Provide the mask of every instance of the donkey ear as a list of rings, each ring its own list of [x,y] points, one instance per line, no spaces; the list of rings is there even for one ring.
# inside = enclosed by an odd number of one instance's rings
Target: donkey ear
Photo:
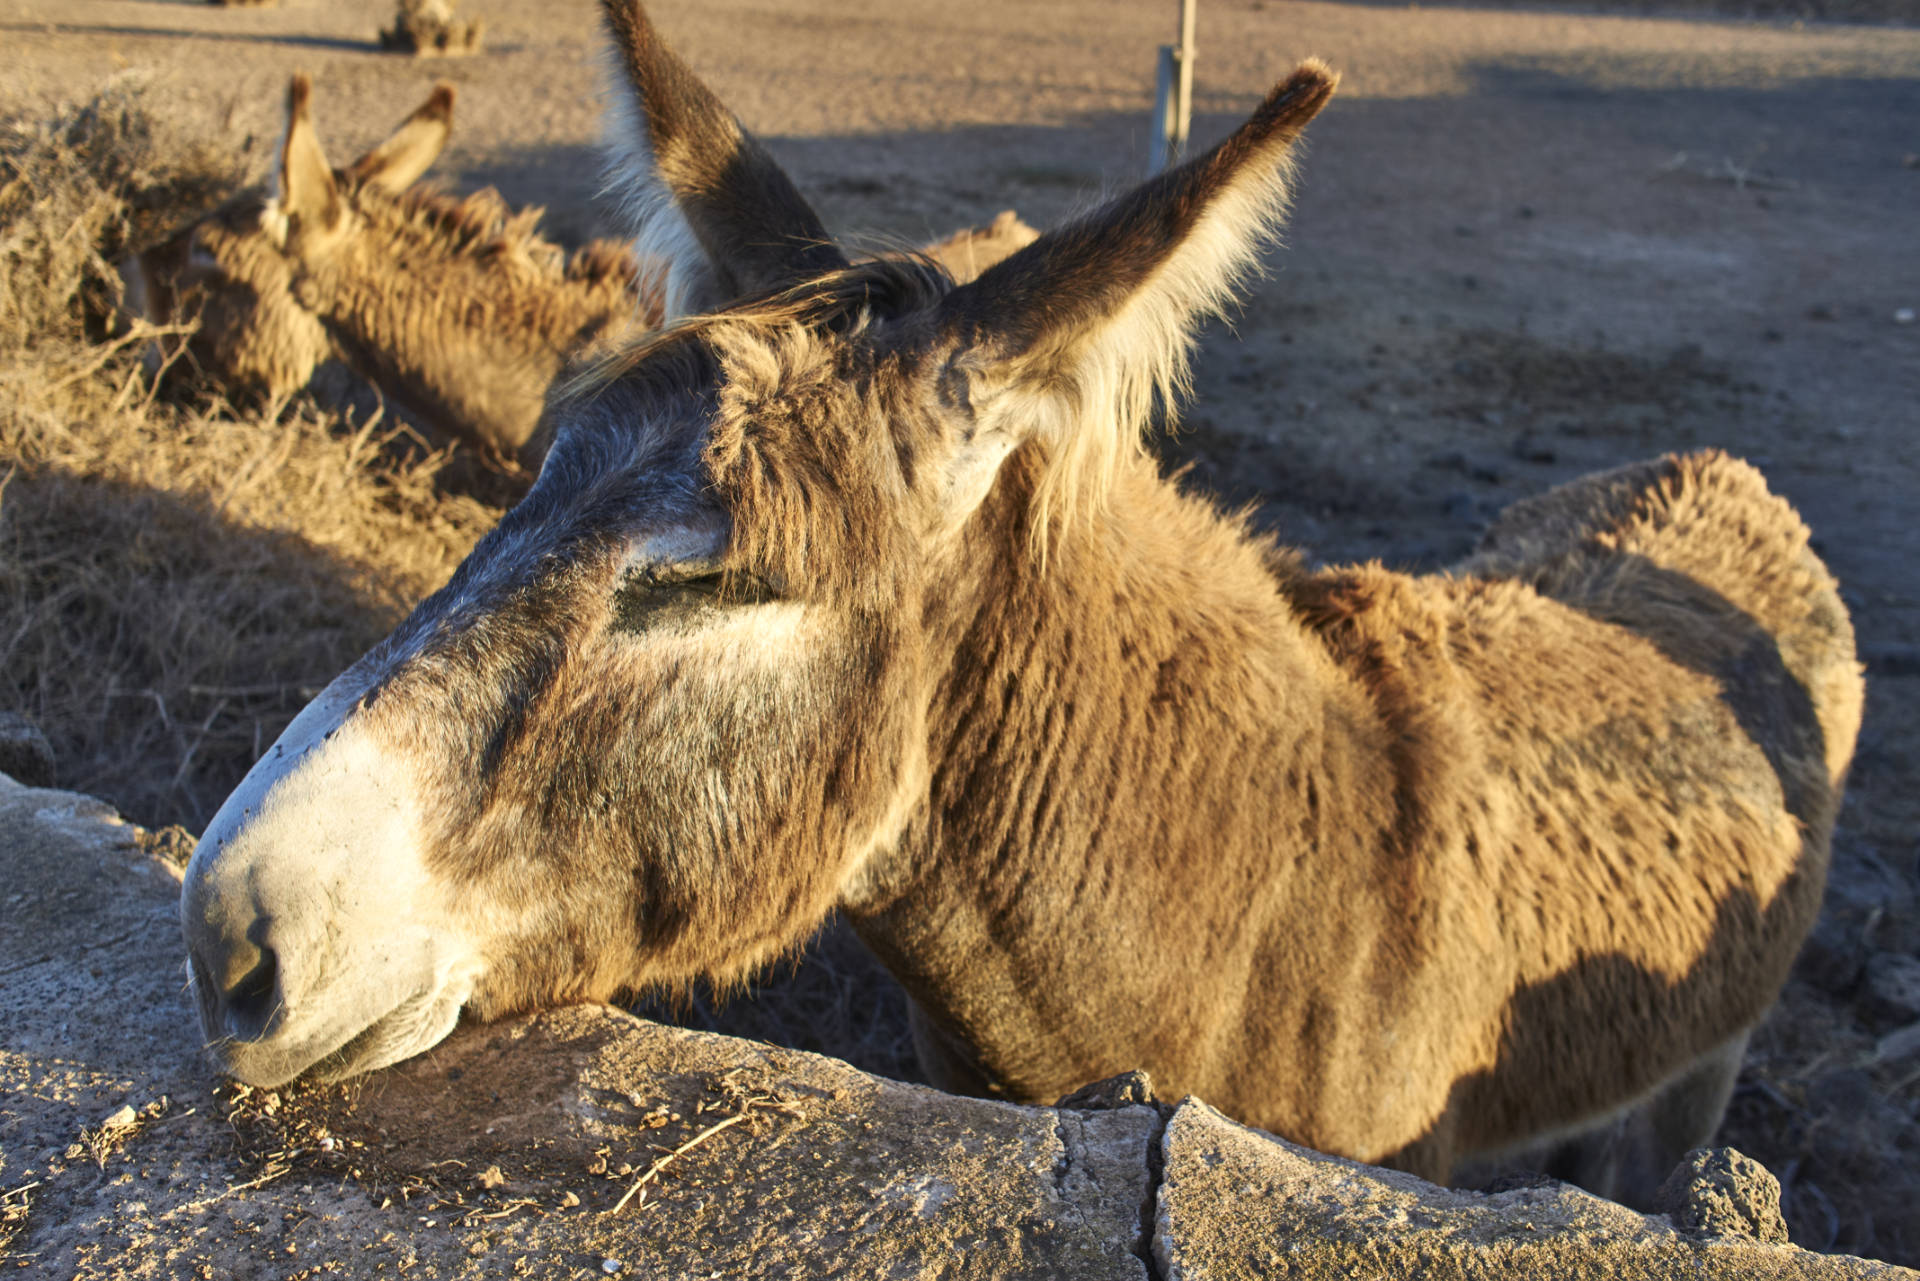
[[[639,256],[667,263],[665,318],[716,309],[742,296],[783,287],[848,265],[817,217],[774,161],[719,101],[663,43],[639,0],[603,0],[621,74],[616,77],[616,100],[627,118],[614,126],[615,184],[632,213]]]
[[[378,186],[390,192],[402,191],[418,179],[440,155],[449,137],[456,89],[450,82],[438,82],[429,98],[390,137],[355,162],[349,172],[357,184]]]
[[[936,322],[960,351],[958,366],[968,373],[978,446],[1004,452],[1031,435],[1048,438],[1069,472],[1090,473],[1096,495],[1121,453],[1138,447],[1139,434],[1157,399],[1166,404],[1185,386],[1192,330],[1201,318],[1226,306],[1283,219],[1289,199],[1290,153],[1303,128],[1330,99],[1338,78],[1319,61],[1308,61],[1277,87],[1247,122],[1211,151],[1132,190],[1082,219],[1053,230],[946,296]]]
[[[280,210],[289,220],[309,229],[331,228],[341,220],[343,210],[334,178],[314,129],[310,113],[311,80],[304,72],[293,76],[287,95],[287,125],[279,156],[278,182]]]

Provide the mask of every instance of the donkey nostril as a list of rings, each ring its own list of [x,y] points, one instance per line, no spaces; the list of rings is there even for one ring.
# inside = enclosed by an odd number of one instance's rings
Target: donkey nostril
[[[277,958],[270,948],[258,948],[256,963],[222,992],[221,1000],[227,1011],[229,1029],[237,1036],[244,1038],[257,1037],[263,1032],[275,1009],[277,988]]]

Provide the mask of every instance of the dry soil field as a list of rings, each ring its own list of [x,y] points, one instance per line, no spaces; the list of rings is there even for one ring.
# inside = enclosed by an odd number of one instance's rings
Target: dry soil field
[[[1920,523],[1920,28],[1769,19],[1247,0],[1202,0],[1195,139],[1215,138],[1299,57],[1317,53],[1345,73],[1340,97],[1313,129],[1288,242],[1236,320],[1205,335],[1194,403],[1165,455],[1316,556],[1437,567],[1465,552],[1489,513],[1580,472],[1675,449],[1715,444],[1754,460],[1800,508],[1845,586],[1869,666],[1870,698],[1824,923],[1780,1009],[1758,1038],[1724,1137],[1778,1172],[1799,1242],[1920,1264],[1920,983],[1899,984],[1919,969]],[[1171,4],[1114,0],[834,3],[824,0],[660,0],[656,19],[841,232],[909,242],[1011,206],[1042,227],[1136,176],[1145,153],[1154,46],[1169,37]],[[0,6],[0,108],[32,114],[130,70],[191,127],[263,170],[288,73],[314,74],[317,116],[337,164],[378,138],[443,75],[461,87],[455,139],[438,172],[458,189],[494,183],[512,200],[546,203],[552,233],[572,240],[605,228],[597,206],[598,33],[588,0],[465,0],[490,26],[481,57],[433,64],[379,54],[373,38],[391,7],[368,0],[231,10],[183,0],[8,0]],[[694,1021],[840,1054],[871,1070],[910,1075],[900,998],[849,938],[831,931],[800,968],[718,1011],[701,995],[681,1011]],[[1920,14],[1889,0],[1871,12],[1912,23]],[[192,805],[135,819],[202,821]],[[111,779],[65,779],[113,795]],[[332,673],[283,670],[290,684]]]

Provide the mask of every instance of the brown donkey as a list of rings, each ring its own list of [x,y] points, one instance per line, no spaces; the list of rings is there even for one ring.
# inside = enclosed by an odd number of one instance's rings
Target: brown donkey
[[[1249,269],[1286,207],[1292,143],[1334,91],[1331,72],[1303,65],[1225,143],[1041,239],[960,288],[919,262],[849,263],[786,177],[658,37],[635,0],[606,0],[630,89],[625,134],[640,244],[667,264],[668,326],[598,363],[553,410],[555,440],[539,480],[439,593],[304,711],[211,822],[187,873],[182,916],[208,1043],[224,1068],[258,1084],[365,1071],[432,1046],[458,1019],[756,972],[843,909],[915,999],[922,1062],[939,1084],[1039,1101],[1131,1066],[1306,1145],[1445,1179],[1461,1159],[1594,1129],[1639,1108],[1657,1129],[1653,1166],[1713,1131],[1746,1033],[1769,1007],[1816,912],[1863,692],[1848,617],[1800,522],[1749,467],[1716,454],[1664,459],[1581,481],[1514,509],[1457,573],[1416,578],[1373,566],[1313,571],[1161,475],[1139,444],[1150,409],[1182,386],[1191,328]]]
[[[411,187],[442,151],[450,131],[455,90],[445,83],[387,140],[343,171],[329,168],[311,118],[309,80],[293,77],[272,195],[251,193],[223,205],[122,267],[130,309],[158,323],[197,318],[189,349],[197,363],[233,394],[274,405],[307,387],[323,364],[340,359],[420,423],[499,461],[538,463],[533,437],[548,390],[566,363],[597,343],[616,345],[660,323],[660,302],[624,243],[597,240],[571,255],[538,235],[539,207],[513,212],[491,188],[460,199]],[[965,280],[1034,239],[1036,233],[1009,210],[987,228],[965,229],[920,251]]]

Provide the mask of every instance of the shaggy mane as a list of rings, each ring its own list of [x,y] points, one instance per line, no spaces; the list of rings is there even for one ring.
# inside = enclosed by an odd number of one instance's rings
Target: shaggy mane
[[[391,239],[423,237],[435,251],[479,260],[508,253],[523,258],[552,283],[613,283],[627,287],[635,286],[640,274],[630,254],[621,246],[608,242],[591,242],[569,256],[563,248],[539,234],[537,227],[546,210],[538,205],[514,211],[494,187],[485,188],[461,198],[430,187],[412,187],[395,196],[371,184],[362,184],[351,194],[357,209],[369,218],[374,231]],[[336,180],[346,184],[349,176],[336,170]]]
[[[690,316],[647,333],[625,347],[588,361],[563,383],[555,401],[555,411],[591,397],[601,389],[628,374],[666,348],[691,340],[707,338],[719,329],[745,327],[767,332],[794,327],[852,337],[875,322],[931,307],[954,288],[952,279],[940,265],[921,254],[869,259],[796,286],[748,297],[718,312]]]

